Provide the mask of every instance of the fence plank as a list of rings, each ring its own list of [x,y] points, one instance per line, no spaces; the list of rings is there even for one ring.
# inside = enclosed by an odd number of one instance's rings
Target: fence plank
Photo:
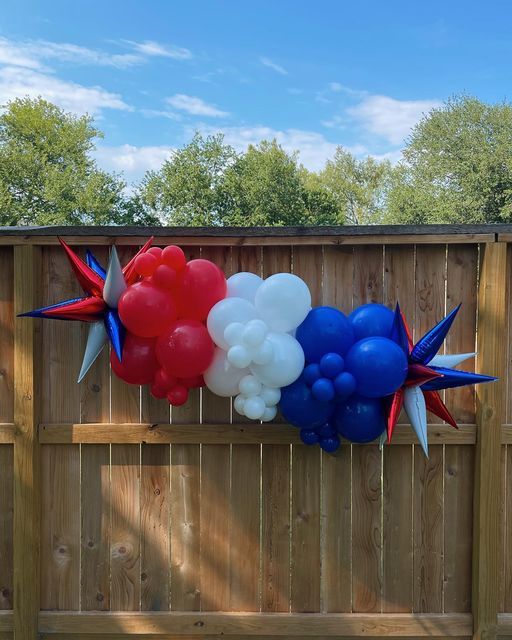
[[[12,247],[1,247],[0,252],[0,272],[2,276],[0,283],[0,351],[1,355],[0,372],[0,422],[12,422],[14,411],[14,395],[13,391],[14,379],[14,315],[13,310],[14,298],[13,294],[14,272],[13,251]]]
[[[139,495],[140,473],[140,446],[128,445],[112,445],[111,452],[111,594],[111,610],[139,611],[141,589],[140,562],[140,543],[139,539],[140,525],[140,499]]]
[[[0,512],[1,516],[0,521],[0,610],[5,610],[12,609],[13,601],[13,510],[14,504],[13,483],[14,461],[13,457],[14,453],[12,445],[0,445]]]
[[[352,247],[331,247],[325,246],[323,254],[323,304],[336,307],[345,313],[351,313],[353,306],[352,295],[354,260],[354,252]]]
[[[353,295],[353,302],[354,308],[363,304],[373,302],[382,302],[383,298],[383,247],[379,245],[370,247],[354,247],[354,272]]]
[[[109,445],[93,445],[81,446],[81,482],[82,528],[81,583],[81,610],[110,610],[110,449]]]
[[[479,320],[477,370],[492,373],[500,378],[496,383],[477,386],[477,414],[478,434],[475,463],[473,578],[472,605],[474,620],[474,638],[491,637],[495,632],[499,599],[499,559],[500,480],[501,430],[505,415],[504,394],[504,379],[506,374],[505,353],[501,343],[506,331],[505,289],[507,246],[503,243],[497,243],[484,248],[481,265],[478,299],[478,316]]]

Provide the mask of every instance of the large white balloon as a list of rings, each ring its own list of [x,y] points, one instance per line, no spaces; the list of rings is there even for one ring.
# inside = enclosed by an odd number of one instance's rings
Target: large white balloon
[[[227,281],[227,296],[243,298],[253,303],[255,298],[256,292],[263,282],[262,278],[253,273],[247,272],[240,272],[231,276]]]
[[[260,365],[253,363],[250,367],[251,372],[266,386],[276,388],[287,386],[296,380],[300,375],[304,367],[305,360],[303,351],[297,340],[288,334],[270,332],[266,338],[272,346],[273,354],[271,361],[267,364]]]
[[[227,326],[234,323],[240,323],[245,325],[248,321],[257,318],[258,314],[254,306],[248,300],[238,297],[233,297],[224,299],[215,304],[208,314],[207,323],[207,327],[210,335],[215,343],[222,348],[227,350],[230,346],[224,337],[224,333]]]
[[[228,362],[226,353],[223,349],[217,348],[214,353],[214,357],[211,364],[204,374],[204,380],[207,387],[215,394],[224,397],[233,396],[239,394],[239,384],[241,379],[250,373],[248,369],[241,369],[233,366]]]
[[[266,279],[256,292],[255,305],[260,317],[268,324],[270,331],[287,332],[291,331],[301,324],[311,309],[311,295],[308,287],[304,281],[295,275],[286,273],[278,273]]]

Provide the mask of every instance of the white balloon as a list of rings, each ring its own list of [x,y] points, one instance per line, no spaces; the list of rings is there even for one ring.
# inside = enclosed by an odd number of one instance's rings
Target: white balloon
[[[244,413],[248,418],[253,419],[261,419],[266,409],[265,403],[259,396],[255,396],[246,399],[244,403]]]
[[[273,355],[272,359],[268,364],[260,365],[253,363],[250,367],[251,372],[266,386],[276,388],[287,386],[296,380],[300,375],[304,367],[305,360],[303,351],[297,340],[288,334],[284,333],[269,333],[267,339],[271,344],[273,351]]]
[[[277,407],[273,406],[269,407],[266,407],[261,418],[262,422],[268,422],[274,419],[277,414]]]
[[[267,324],[271,331],[288,332],[299,326],[306,317],[311,308],[311,295],[308,287],[302,279],[292,274],[280,273],[267,278],[259,288],[255,298],[255,306],[261,317]]]
[[[257,347],[263,343],[268,332],[268,328],[265,322],[259,319],[254,319],[247,322],[243,331],[242,338],[244,344],[251,348]]]
[[[234,396],[238,394],[239,390],[238,388],[240,380],[249,373],[249,369],[240,369],[231,365],[227,360],[227,353],[222,349],[216,348],[212,362],[204,374],[205,385],[215,394],[224,397]]]
[[[262,386],[260,382],[256,376],[252,375],[248,375],[243,377],[239,384],[240,393],[247,397],[258,396],[262,390]]]
[[[244,325],[239,322],[234,322],[229,324],[226,328],[224,332],[224,340],[227,345],[226,349],[228,350],[230,346],[233,346],[237,344],[241,344],[243,336],[244,329]]]
[[[263,281],[261,277],[253,273],[245,272],[240,272],[231,276],[227,281],[227,297],[234,297],[243,298],[253,303],[257,290],[261,285]]]
[[[424,453],[428,457],[427,419],[426,410],[426,403],[423,392],[419,386],[414,386],[405,388],[404,399],[404,408],[408,416],[412,426],[417,436]]]
[[[261,365],[268,364],[272,360],[273,354],[273,350],[272,345],[269,340],[265,339],[265,340],[256,350],[253,355],[253,362]]]
[[[237,297],[233,297],[223,299],[213,306],[208,315],[207,322],[207,328],[214,342],[219,346],[227,350],[229,346],[224,336],[226,328],[232,323],[241,323],[244,325],[250,320],[257,317],[257,313],[255,307],[245,299]]]
[[[264,401],[267,407],[270,407],[275,405],[279,402],[281,397],[281,393],[280,389],[276,388],[271,388],[264,385],[259,395]]]
[[[245,401],[245,397],[242,395],[237,395],[234,401],[234,407],[237,412],[241,415],[245,415],[244,410]]]
[[[233,345],[227,353],[227,359],[232,365],[241,369],[249,366],[252,360],[252,355],[250,351],[245,347],[241,345]]]

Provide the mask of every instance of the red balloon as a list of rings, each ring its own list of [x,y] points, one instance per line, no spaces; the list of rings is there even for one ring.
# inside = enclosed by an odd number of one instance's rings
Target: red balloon
[[[172,406],[180,406],[186,403],[188,396],[188,389],[181,385],[175,385],[167,394],[167,398],[169,402]]]
[[[191,319],[179,319],[172,323],[156,341],[156,355],[161,365],[168,374],[181,378],[191,378],[199,375],[207,369],[213,358],[214,346],[206,328],[201,322]]]
[[[167,289],[173,289],[177,284],[177,279],[178,281],[176,270],[169,266],[165,264],[160,264],[154,272],[152,280],[154,284],[162,288]]]
[[[169,245],[163,249],[162,256],[162,263],[167,265],[171,267],[177,271],[181,271],[185,267],[186,263],[186,258],[184,253],[182,249],[175,245]]]
[[[162,368],[159,368],[155,375],[154,384],[167,390],[168,390],[177,385],[178,381],[176,377],[168,374],[166,370]]]
[[[112,369],[119,378],[130,384],[142,385],[151,383],[159,367],[155,352],[155,338],[142,338],[127,331],[124,342],[122,356],[122,361],[120,362],[116,354],[114,349],[111,350],[110,359]]]
[[[163,387],[158,386],[156,383],[153,383],[150,388],[150,392],[152,396],[158,399],[162,399],[166,398],[167,394],[167,389]]]
[[[162,333],[176,318],[177,312],[173,298],[169,291],[156,286],[149,281],[141,281],[130,286],[124,291],[119,300],[118,310],[121,321],[130,332],[142,337],[155,337]]]
[[[226,296],[227,286],[224,274],[214,263],[203,259],[196,259],[187,263],[182,273],[182,278],[178,301],[178,313],[179,317],[193,318],[199,320],[206,320],[210,309],[218,302]]]
[[[151,276],[155,270],[158,265],[158,260],[153,254],[149,253],[145,253],[136,257],[134,261],[134,267],[137,273],[142,276]]]
[[[198,375],[193,377],[180,379],[180,383],[189,389],[193,388],[197,388],[205,386],[204,379],[202,375]]]
[[[148,253],[149,253],[155,256],[159,263],[160,262],[162,255],[162,249],[159,247],[150,247],[152,248],[148,249]]]

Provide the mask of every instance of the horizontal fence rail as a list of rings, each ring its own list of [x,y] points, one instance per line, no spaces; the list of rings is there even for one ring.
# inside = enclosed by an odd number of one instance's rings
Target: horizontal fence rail
[[[336,638],[364,636],[487,638],[512,635],[512,467],[512,425],[510,336],[512,265],[512,226],[429,225],[421,227],[319,227],[246,229],[73,227],[0,228],[0,638],[220,638]],[[58,235],[82,252],[90,245],[103,263],[114,243],[123,264],[151,234],[157,244],[182,244],[188,257],[211,258],[227,275],[247,269],[264,277],[281,271],[294,272],[309,284],[314,304],[334,305],[347,313],[364,302],[399,303],[417,339],[460,301],[462,308],[446,342],[446,353],[478,352],[478,358],[465,363],[467,369],[498,375],[499,383],[445,391],[445,402],[459,424],[457,431],[430,415],[428,459],[424,456],[412,430],[402,416],[390,446],[343,444],[336,456],[302,445],[297,430],[277,419],[275,424],[255,424],[235,414],[228,399],[215,397],[206,389],[194,390],[187,406],[175,408],[150,396],[147,389],[124,384],[110,372],[108,351],[102,354],[80,386],[76,381],[88,330],[84,325],[15,318],[15,313],[77,295],[80,291],[58,242]]]

